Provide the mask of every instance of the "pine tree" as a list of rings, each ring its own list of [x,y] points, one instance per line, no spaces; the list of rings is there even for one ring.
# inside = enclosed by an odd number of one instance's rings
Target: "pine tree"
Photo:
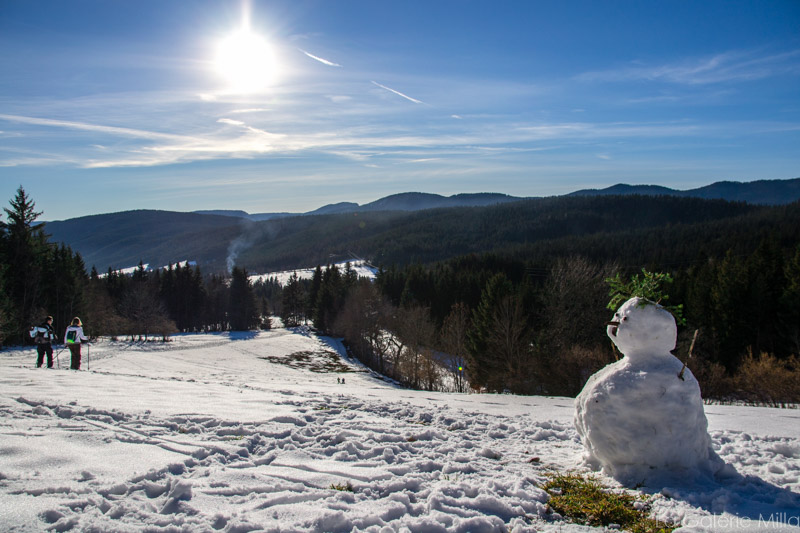
[[[213,331],[225,331],[229,329],[228,304],[229,289],[226,284],[225,280],[214,274],[208,278],[206,286],[207,296],[207,304],[204,308],[203,318],[203,322],[208,330]]]
[[[252,286],[248,278],[247,272],[244,268],[234,267],[232,273],[229,296],[229,310],[228,314],[231,329],[237,331],[246,331],[258,326],[259,320],[255,298]]]
[[[74,252],[65,244],[49,246],[45,258],[42,284],[43,288],[42,301],[47,312],[54,317],[54,326],[58,333],[76,316],[82,316],[87,307],[86,291],[88,280],[84,263],[80,254]]]
[[[492,342],[495,326],[495,317],[504,299],[512,295],[513,291],[512,285],[504,273],[500,273],[493,276],[488,282],[482,294],[480,303],[473,313],[472,326],[468,336],[468,346],[467,369],[469,382],[473,388],[485,387],[495,391],[502,381],[502,367],[500,363],[495,357]]]
[[[783,295],[781,296],[782,308],[781,316],[779,317],[781,325],[781,330],[786,341],[788,352],[796,354],[800,354],[800,244],[795,249],[793,256],[786,262],[785,269],[785,277],[786,281]]]
[[[305,317],[314,317],[316,314],[319,292],[322,284],[322,270],[320,265],[317,265],[310,284],[306,298]]]
[[[763,240],[753,254],[748,257],[747,266],[748,292],[747,312],[749,312],[748,329],[750,333],[749,340],[752,344],[755,353],[769,352],[774,354],[784,352],[780,337],[780,323],[779,319],[781,299],[786,287],[786,279],[784,275],[784,263],[781,251],[775,238],[770,237]]]
[[[741,259],[729,251],[724,259],[716,270],[716,276],[711,292],[711,299],[713,303],[713,312],[709,318],[713,333],[716,337],[718,353],[718,361],[731,371],[735,369],[744,350],[750,341],[748,333],[749,327],[748,322],[750,318],[747,303],[748,284],[746,268]]]
[[[6,266],[0,263],[0,347],[8,336],[13,333],[13,326],[10,318],[11,314],[11,302],[7,296],[7,292],[5,288],[5,278]]]
[[[283,290],[282,303],[282,310],[281,317],[283,322],[286,327],[295,327],[301,325],[303,318],[303,307],[306,300],[305,296],[305,292],[296,272],[292,274]]]
[[[336,317],[344,301],[342,277],[338,268],[334,265],[328,265],[322,276],[322,281],[317,298],[316,312],[313,318],[315,327],[326,333],[330,333],[336,321]]]
[[[0,222],[0,230],[2,234],[2,264],[6,265],[4,277],[4,288],[9,302],[7,321],[13,321],[11,337],[17,341],[22,341],[30,325],[40,322],[43,313],[41,296],[43,288],[42,281],[47,243],[42,224],[34,225],[41,212],[35,212],[35,204],[20,185],[15,196],[10,202],[11,209],[4,208],[8,222]]]

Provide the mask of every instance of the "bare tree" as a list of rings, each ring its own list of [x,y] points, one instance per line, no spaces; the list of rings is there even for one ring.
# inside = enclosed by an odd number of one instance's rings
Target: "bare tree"
[[[120,313],[127,321],[128,329],[127,333],[131,335],[132,340],[137,335],[141,338],[143,334],[146,342],[150,334],[165,335],[165,331],[171,328],[174,333],[177,329],[172,321],[168,318],[166,308],[160,300],[154,286],[146,282],[135,282],[128,289],[120,305]]]
[[[387,372],[387,363],[386,359],[391,347],[391,338],[386,329],[386,323],[391,314],[391,309],[388,303],[371,282],[365,280],[359,282],[349,291],[343,307],[337,318],[335,329],[341,333],[347,342],[350,348],[361,361],[383,374]]]
[[[84,317],[85,322],[89,325],[92,336],[108,335],[115,336],[127,332],[128,327],[124,318],[120,316],[114,306],[113,300],[104,286],[102,280],[96,279],[90,281],[87,289],[88,297],[88,303]]]
[[[612,349],[605,334],[605,323],[609,317],[609,312],[606,308],[608,297],[608,288],[605,280],[618,270],[614,264],[597,265],[582,257],[571,257],[557,261],[542,291],[541,299],[543,322],[537,350],[537,361],[535,367],[539,375],[540,392],[555,394],[574,395],[579,392],[590,375],[605,364],[613,361]]]
[[[413,388],[425,388],[431,390],[438,387],[438,375],[431,348],[434,339],[435,331],[428,308],[418,307],[398,309],[394,335],[397,340],[398,346],[403,345],[398,354],[399,371],[403,381],[407,383]]]
[[[453,304],[450,314],[444,320],[439,337],[443,353],[443,362],[451,375],[456,392],[465,392],[467,387],[464,371],[465,364],[465,358],[467,354],[467,336],[470,325],[470,309],[463,303]]]
[[[532,372],[531,364],[531,352],[529,338],[527,331],[527,322],[520,297],[516,295],[507,295],[500,300],[494,311],[493,318],[493,327],[490,333],[489,342],[491,352],[495,361],[502,366],[502,372],[498,373],[504,377],[505,385],[514,392],[524,392],[529,376]]]
[[[607,265],[602,267],[592,263],[583,257],[573,257],[557,261],[544,287],[542,295],[543,313],[547,335],[547,343],[551,350],[556,351],[566,348],[570,345],[593,346],[605,341],[604,333],[605,329],[604,324],[608,319],[608,312],[605,307],[608,300],[608,290],[604,280],[617,270],[613,265]]]

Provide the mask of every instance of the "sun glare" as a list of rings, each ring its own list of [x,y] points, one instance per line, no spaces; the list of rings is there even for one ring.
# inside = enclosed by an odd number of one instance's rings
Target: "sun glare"
[[[249,31],[243,30],[226,37],[218,44],[215,62],[216,70],[226,82],[229,91],[237,93],[252,93],[262,91],[274,82],[277,74],[277,67],[272,49],[269,44],[264,38]]]

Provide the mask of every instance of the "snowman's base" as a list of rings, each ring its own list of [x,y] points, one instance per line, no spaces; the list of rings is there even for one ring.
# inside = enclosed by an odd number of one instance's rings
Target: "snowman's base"
[[[586,449],[585,463],[595,470],[599,470],[627,486],[633,486],[657,479],[692,482],[703,478],[709,479],[725,465],[712,449],[698,383],[690,371],[686,370],[681,380],[678,375],[683,365],[676,357],[668,355],[638,361],[625,358],[608,366],[592,376],[576,400],[575,424]]]

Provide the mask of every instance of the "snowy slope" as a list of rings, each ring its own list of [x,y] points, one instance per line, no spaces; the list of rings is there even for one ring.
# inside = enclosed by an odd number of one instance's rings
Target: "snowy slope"
[[[291,277],[296,274],[299,279],[312,279],[315,271],[317,267],[269,273],[249,276],[249,280],[254,283],[258,281],[265,281],[271,278],[275,278],[281,285],[286,285]],[[356,273],[358,277],[363,277],[374,280],[379,270],[363,260],[350,260],[351,269]],[[335,265],[343,274],[345,272],[347,261],[335,263]]]
[[[61,369],[35,369],[33,348],[0,352],[0,529],[4,531],[380,531],[575,531],[595,531],[567,523],[547,512],[547,495],[537,487],[547,471],[577,469],[582,451],[573,423],[573,399],[432,393],[400,389],[341,356],[339,343],[304,330],[277,330],[255,333],[179,335],[169,343],[131,344],[104,340],[91,347],[89,371],[65,371],[66,351],[60,355]],[[657,517],[685,522],[687,531],[796,531],[800,496],[800,411],[707,405],[711,437],[718,454],[739,472],[738,476],[713,486],[642,488],[653,495]]]

